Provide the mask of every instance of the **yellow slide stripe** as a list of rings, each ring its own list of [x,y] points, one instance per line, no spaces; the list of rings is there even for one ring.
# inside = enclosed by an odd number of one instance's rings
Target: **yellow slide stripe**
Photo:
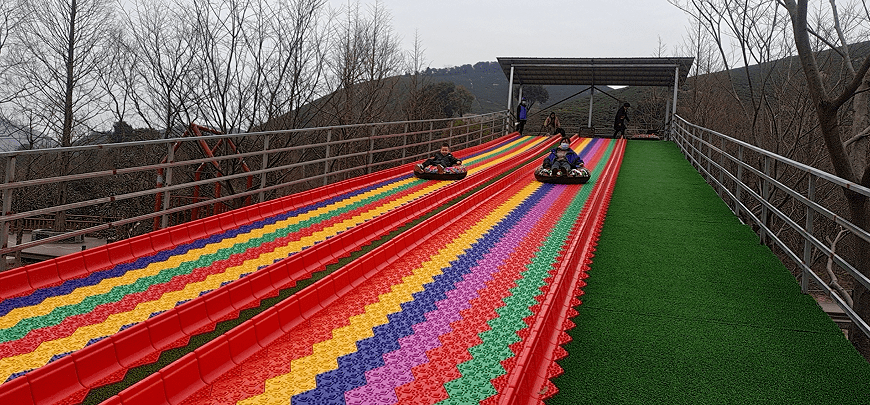
[[[292,253],[300,251],[305,247],[373,218],[432,192],[448,184],[447,182],[433,182],[429,186],[414,193],[375,208],[290,243],[273,251],[247,261],[238,266],[227,268],[224,272],[210,275],[203,281],[186,285],[184,289],[167,293],[157,300],[138,304],[134,310],[110,315],[104,322],[79,328],[70,336],[42,343],[32,352],[6,358],[0,360],[0,377],[4,380],[14,373],[39,367],[45,364],[55,355],[81,349],[92,339],[116,333],[122,326],[147,320],[151,313],[174,308],[177,302],[197,297],[203,291],[216,289],[224,282],[238,279],[241,275],[256,270],[259,266],[272,264],[275,259],[287,257]],[[481,165],[488,167],[515,156],[523,151],[516,151],[501,158]],[[214,250],[230,247],[236,238],[231,238],[219,243],[213,244]]]
[[[129,271],[122,276],[103,280],[97,284],[79,288],[65,295],[54,296],[46,299],[40,303],[32,306],[16,308],[0,318],[0,330],[12,327],[24,319],[48,314],[57,307],[80,303],[89,296],[104,294],[119,286],[132,284],[141,278],[155,275],[164,270],[174,268],[185,262],[194,261],[203,255],[216,253],[220,249],[247,242],[250,240],[323,214],[334,210],[338,210],[380,193],[409,184],[417,179],[410,178],[372,190],[336,203],[307,212],[224,240],[218,243],[210,244],[202,248],[192,249],[184,254],[172,257],[162,262],[151,263],[144,268]],[[525,140],[519,139],[511,143],[476,158],[484,159],[502,153]],[[493,162],[484,162],[468,172],[475,173],[483,168],[492,166]],[[439,187],[448,184],[438,182]]]
[[[380,295],[377,302],[367,305],[364,313],[350,317],[350,324],[333,330],[331,339],[313,345],[313,355],[291,360],[291,372],[269,379],[265,383],[265,393],[237,402],[244,405],[288,403],[292,396],[316,388],[316,375],[338,368],[338,357],[355,352],[357,341],[373,336],[373,328],[388,322],[387,315],[401,311],[401,304],[413,300],[412,294],[423,290],[424,285],[433,281],[433,277],[442,273],[441,269],[446,267],[490,229],[539,187],[539,183],[532,183],[523,189],[447,245],[408,276],[404,277],[402,283],[392,286],[390,292]]]

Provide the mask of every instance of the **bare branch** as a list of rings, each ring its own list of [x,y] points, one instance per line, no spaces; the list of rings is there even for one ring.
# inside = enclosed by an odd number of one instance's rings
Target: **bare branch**
[[[848,148],[850,145],[866,137],[870,136],[870,127],[868,127],[865,129],[860,133],[849,139],[844,142],[844,147]]]
[[[842,52],[840,52],[844,59],[847,69],[854,75],[857,73],[851,61],[851,59],[848,44],[841,25],[838,11],[836,3],[836,0],[829,0],[831,5],[835,29],[838,35],[839,40],[842,45]],[[836,49],[836,47],[832,47],[832,49]]]
[[[853,300],[844,288],[839,284],[838,279],[833,270],[833,258],[836,254],[836,247],[839,241],[849,233],[847,230],[841,228],[837,235],[833,241],[828,237],[826,238],[831,246],[830,250],[831,252],[828,256],[826,270],[831,280],[829,286],[834,288],[838,293],[839,296],[846,302],[849,307],[853,307]]]

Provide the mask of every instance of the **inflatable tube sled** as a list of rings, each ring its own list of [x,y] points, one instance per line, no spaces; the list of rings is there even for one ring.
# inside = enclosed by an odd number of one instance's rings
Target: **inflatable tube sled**
[[[459,180],[465,178],[467,175],[467,168],[463,166],[444,167],[438,166],[429,166],[425,168],[418,164],[414,168],[414,173],[416,177],[429,180]]]
[[[539,182],[555,184],[582,184],[587,182],[591,176],[587,169],[583,168],[579,169],[573,169],[579,172],[574,175],[552,175],[549,171],[539,167],[534,173],[535,177]]]

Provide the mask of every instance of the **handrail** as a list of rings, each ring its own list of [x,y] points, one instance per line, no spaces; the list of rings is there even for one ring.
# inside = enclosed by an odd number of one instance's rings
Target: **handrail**
[[[815,200],[818,181],[825,181],[834,186],[848,189],[859,194],[870,197],[870,189],[815,168],[709,129],[691,123],[676,115],[671,135],[686,157],[716,190],[729,207],[741,220],[745,219],[756,227],[762,243],[776,245],[801,271],[801,288],[804,293],[808,293],[810,280],[815,281],[845,313],[864,335],[870,336],[870,325],[855,312],[848,303],[850,299],[824,282],[813,268],[813,248],[818,251],[864,287],[870,289],[870,279],[813,234],[819,220],[825,219],[870,243],[870,232],[857,226]],[[796,190],[777,179],[771,168],[776,163],[785,164],[803,174],[807,179],[806,193]],[[800,212],[799,218],[784,212],[774,202],[775,192],[780,192],[802,208],[793,211]],[[781,226],[800,238],[802,246],[791,245],[774,230],[773,221],[778,221]],[[758,168],[744,157],[747,151],[757,154],[763,161],[764,168]],[[744,178],[747,174],[757,177],[756,187],[746,184]],[[737,156],[727,150],[737,150]],[[796,251],[803,248],[802,255]]]
[[[863,187],[859,184],[843,179],[832,174],[779,155],[743,141],[697,125],[689,122],[683,118],[677,115],[676,120],[678,124],[685,125],[711,134],[757,153],[770,157],[799,169],[810,173],[845,188],[853,190],[866,196],[870,197],[870,188]]]
[[[214,140],[259,135],[294,134],[315,131],[331,130],[393,125],[445,122],[468,119],[485,120],[501,119],[506,116],[507,110],[483,114],[467,116],[460,118],[447,118],[411,121],[382,122],[374,123],[338,125],[333,126],[266,131],[243,133],[235,133],[206,135],[195,138],[199,140]],[[22,156],[36,154],[68,152],[77,152],[118,148],[133,146],[143,146],[164,144],[190,140],[190,138],[180,137],[182,138],[168,138],[155,140],[135,141],[104,144],[72,146],[0,152],[0,159],[12,156]]]
[[[447,142],[463,148],[478,145],[503,135],[508,123],[506,111],[456,118],[359,124],[246,133],[223,134],[118,143],[16,151],[0,153],[0,166],[5,172],[5,181],[0,183],[3,207],[0,217],[0,271],[7,268],[6,256],[37,246],[81,235],[115,233],[118,239],[132,235],[118,235],[120,227],[142,221],[132,234],[145,233],[170,224],[170,215],[180,216],[175,222],[184,221],[195,212],[198,217],[207,216],[209,207],[218,212],[217,204],[237,205],[242,203],[238,198],[253,197],[257,203],[279,197],[290,187],[303,188],[328,184],[352,175],[412,162],[431,153],[435,144]],[[71,215],[101,213],[103,217],[122,218],[15,246],[9,246],[10,231],[14,225],[33,216],[66,212]],[[220,140],[233,141],[238,148],[206,157],[185,146],[203,142],[213,143]],[[77,169],[58,173],[34,175],[22,166],[53,168],[62,158]],[[190,174],[200,164],[208,164],[213,168],[224,166],[218,176],[195,179]],[[41,201],[27,196],[58,195],[76,189],[76,195],[62,200]],[[202,196],[193,189],[216,184],[224,185],[211,196]],[[236,172],[231,167],[241,161],[250,171]],[[254,176],[254,187],[243,187],[240,182]],[[290,142],[304,136],[307,143],[294,145]],[[158,208],[153,205],[155,199],[164,201]],[[148,219],[163,220],[147,225]],[[226,192],[231,186],[239,192]],[[161,158],[168,155],[169,159],[161,163]],[[463,123],[453,126],[460,118]],[[125,212],[117,213],[118,206]]]

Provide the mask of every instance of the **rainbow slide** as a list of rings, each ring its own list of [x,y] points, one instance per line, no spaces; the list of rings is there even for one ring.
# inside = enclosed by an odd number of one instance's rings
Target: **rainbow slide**
[[[75,403],[82,400],[89,390],[120,379],[129,368],[155,361],[162,351],[185,344],[191,336],[213,329],[218,322],[236,317],[240,310],[257,305],[264,298],[270,297],[392,231],[540,154],[547,148],[546,139],[511,135],[457,153],[469,168],[469,177],[459,182],[433,182],[413,178],[410,164],[182,225],[61,258],[5,272],[0,277],[0,377],[0,403]]]
[[[534,180],[533,171],[540,161],[533,161],[442,212],[426,220],[315,283],[104,402],[129,405],[162,403],[177,404],[516,404],[539,403],[557,391],[548,380],[561,372],[554,361],[565,354],[561,348],[586,274],[624,150],[625,140],[583,139],[573,143],[593,175],[585,185],[542,184]]]

